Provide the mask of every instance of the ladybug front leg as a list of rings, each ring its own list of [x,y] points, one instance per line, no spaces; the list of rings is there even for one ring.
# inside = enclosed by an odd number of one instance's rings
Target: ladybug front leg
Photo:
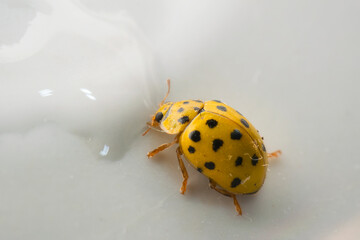
[[[268,158],[276,158],[282,153],[281,150],[277,150],[277,151],[270,153],[268,153]]]
[[[179,165],[183,176],[183,182],[180,190],[181,194],[184,194],[186,190],[187,182],[188,178],[188,174],[182,159],[181,154],[182,156],[182,152],[179,146],[176,151],[178,160],[179,161]]]
[[[209,184],[210,188],[211,188],[220,193],[228,197],[232,197],[236,210],[240,216],[241,214],[242,216],[242,211],[240,206],[237,200],[236,195],[225,190],[217,187],[217,186],[216,182],[211,179],[209,179]]]
[[[176,137],[173,142],[169,143],[166,143],[161,145],[157,148],[147,153],[147,157],[150,158],[157,154],[158,153],[170,147],[176,143],[178,142],[178,137]]]

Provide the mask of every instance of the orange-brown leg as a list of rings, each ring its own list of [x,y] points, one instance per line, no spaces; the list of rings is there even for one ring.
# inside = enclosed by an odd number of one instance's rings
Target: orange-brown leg
[[[158,153],[172,146],[173,145],[178,142],[178,138],[176,137],[173,142],[169,143],[166,143],[161,145],[157,148],[147,153],[147,157],[150,158],[157,154]]]
[[[277,150],[277,151],[270,153],[268,153],[268,158],[276,158],[282,153],[281,150]]]
[[[216,182],[211,179],[209,179],[209,184],[210,188],[211,188],[224,195],[228,197],[229,197],[233,198],[233,202],[235,206],[235,208],[239,215],[242,215],[242,211],[240,206],[237,200],[236,195],[225,190],[217,187],[217,186]]]
[[[188,176],[188,174],[182,159],[181,154],[182,156],[182,152],[179,146],[176,151],[178,160],[179,161],[179,165],[183,176],[183,180],[182,185],[180,189],[180,193],[183,194],[185,193],[187,184]]]

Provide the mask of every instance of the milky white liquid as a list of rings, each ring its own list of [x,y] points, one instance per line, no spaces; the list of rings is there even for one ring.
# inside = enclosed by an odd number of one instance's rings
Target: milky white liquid
[[[107,17],[93,13],[70,1],[31,1],[26,4],[17,4],[10,1],[2,4],[5,13],[18,14],[23,21],[27,21],[27,28],[19,30],[18,39],[9,39],[10,43],[2,42],[0,49],[0,134],[14,132],[22,134],[44,127],[49,128],[59,128],[80,137],[91,147],[92,151],[102,157],[109,156],[116,158],[124,154],[134,138],[142,131],[143,127],[159,98],[153,96],[155,80],[151,55],[135,24],[124,12]],[[61,145],[63,140],[57,139]]]

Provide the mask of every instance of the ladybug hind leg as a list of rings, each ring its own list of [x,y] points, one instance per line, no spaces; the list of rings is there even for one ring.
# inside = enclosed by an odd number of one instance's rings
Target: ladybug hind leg
[[[218,192],[225,196],[233,198],[233,202],[235,206],[235,208],[239,215],[242,215],[242,211],[240,206],[237,200],[236,195],[218,187],[216,183],[216,182],[211,179],[209,179],[209,185],[211,189],[213,189]]]

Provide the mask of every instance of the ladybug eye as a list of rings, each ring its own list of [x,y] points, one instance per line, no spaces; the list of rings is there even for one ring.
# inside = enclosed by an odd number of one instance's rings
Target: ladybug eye
[[[155,121],[160,122],[163,117],[163,113],[162,112],[158,112],[155,117]]]

